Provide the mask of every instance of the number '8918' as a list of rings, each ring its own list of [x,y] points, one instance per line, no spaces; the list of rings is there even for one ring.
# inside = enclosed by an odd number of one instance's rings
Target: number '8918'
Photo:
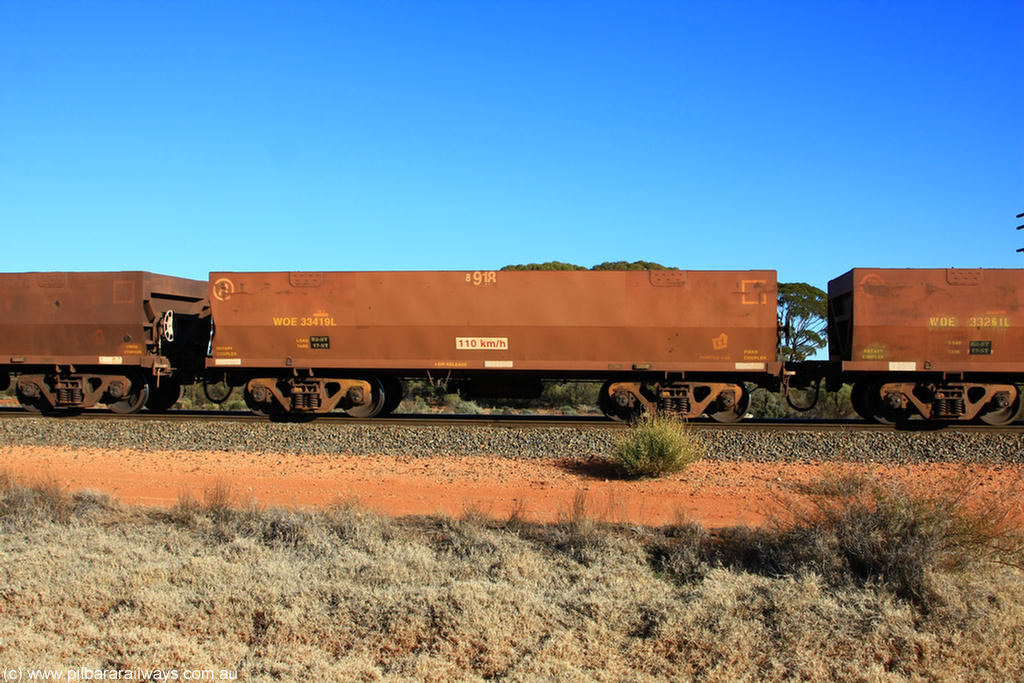
[[[475,271],[471,273],[466,273],[465,279],[467,283],[471,283],[475,286],[488,285],[496,284],[496,271]]]

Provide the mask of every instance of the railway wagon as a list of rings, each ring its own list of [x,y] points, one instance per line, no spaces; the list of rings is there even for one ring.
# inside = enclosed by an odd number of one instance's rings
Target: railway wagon
[[[206,282],[139,271],[117,272],[33,272],[0,274],[0,389],[6,389],[13,379],[20,404],[29,410],[43,412],[76,410],[105,402],[114,412],[134,412],[147,405],[152,410],[166,410],[179,398],[182,382],[191,382],[202,372],[209,331]]]
[[[339,409],[360,417],[394,410],[401,398],[400,378],[423,377],[450,382],[476,396],[527,396],[540,391],[540,379],[587,379],[603,381],[600,404],[607,415],[625,420],[645,410],[661,410],[692,418],[705,413],[721,421],[737,420],[745,413],[749,397],[744,381],[770,386],[782,372],[777,360],[776,271],[664,271],[218,272],[210,274],[210,298],[215,326],[207,368],[243,389],[249,407],[262,413],[319,413]]]
[[[829,356],[845,382],[853,382],[852,403],[860,416],[882,422],[899,422],[917,415],[929,420],[969,420],[977,418],[990,424],[1003,424],[1015,419],[1021,402],[1018,386],[1024,379],[1024,269],[896,269],[856,268],[829,282]]]

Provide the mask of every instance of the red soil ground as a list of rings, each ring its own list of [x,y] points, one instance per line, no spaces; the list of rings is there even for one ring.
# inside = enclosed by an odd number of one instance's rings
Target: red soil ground
[[[458,517],[470,512],[505,518],[513,514],[540,522],[568,518],[582,492],[587,516],[601,520],[658,525],[693,520],[709,527],[762,523],[781,501],[798,496],[797,487],[838,469],[836,465],[702,461],[683,472],[656,480],[616,481],[601,464],[545,460],[519,461],[497,458],[406,458],[170,451],[148,452],[90,449],[58,449],[15,446],[0,448],[0,470],[23,482],[55,482],[68,491],[90,490],[105,493],[129,505],[173,506],[184,494],[202,500],[214,489],[227,487],[234,504],[312,508],[353,501],[367,508],[393,515],[440,513]],[[1020,490],[1024,467],[936,465],[872,466],[869,470],[883,480],[898,479],[928,487],[942,486],[954,481],[978,494]]]

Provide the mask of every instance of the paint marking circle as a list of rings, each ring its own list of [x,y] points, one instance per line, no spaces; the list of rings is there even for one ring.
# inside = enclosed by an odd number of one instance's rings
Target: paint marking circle
[[[227,301],[235,291],[233,282],[226,278],[222,278],[215,281],[212,289],[214,297],[218,300],[223,301]]]

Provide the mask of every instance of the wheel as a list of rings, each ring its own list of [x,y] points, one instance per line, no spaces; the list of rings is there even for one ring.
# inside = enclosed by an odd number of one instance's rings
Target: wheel
[[[391,414],[395,410],[396,410],[404,397],[402,383],[398,378],[392,377],[385,377],[382,381],[384,392],[384,404],[380,414],[385,415]]]
[[[269,417],[274,417],[283,413],[283,409],[277,401],[271,396],[268,402],[259,402],[254,399],[249,389],[245,388],[243,392],[244,401],[249,410],[258,415]]]
[[[369,403],[353,407],[345,410],[346,414],[353,417],[360,418],[370,418],[379,414],[383,411],[386,401],[386,395],[381,382],[377,378],[372,378],[368,380],[371,387],[371,399]]]
[[[204,394],[207,400],[216,405],[220,405],[226,402],[230,397],[235,387],[227,383],[226,381],[213,383],[213,386],[223,383],[226,388],[222,393],[210,392],[211,383],[204,379],[203,384],[203,388]]]
[[[873,416],[869,408],[868,393],[870,389],[870,384],[865,382],[857,382],[852,386],[850,398],[851,404],[856,414],[863,419],[867,421],[873,421]]]
[[[146,408],[152,412],[164,412],[171,408],[181,397],[183,390],[181,384],[177,380],[163,377],[158,387],[154,382],[149,385],[149,396],[146,402]]]
[[[44,395],[31,396],[23,392],[21,385],[18,385],[16,389],[16,396],[19,403],[26,411],[36,413],[43,413],[52,411],[53,407],[49,402]]]
[[[736,401],[730,406],[720,411],[709,413],[709,416],[715,421],[721,423],[731,423],[736,422],[742,419],[746,413],[749,406],[750,394],[746,387],[741,384],[736,386],[740,389],[740,395]]]
[[[644,411],[642,404],[637,401],[625,406],[619,405],[617,401],[610,395],[609,390],[613,382],[606,382],[602,387],[598,398],[599,407],[605,416],[616,421],[634,422],[640,419]]]
[[[623,417],[619,415],[614,401],[609,394],[609,389],[612,383],[607,381],[601,388],[598,400],[599,408],[606,417],[618,421],[623,421]]]
[[[868,388],[866,395],[866,403],[872,420],[879,424],[890,425],[902,424],[908,420],[911,414],[909,410],[893,408],[881,394],[882,383],[872,383]]]
[[[109,409],[113,412],[121,414],[125,414],[134,413],[140,410],[146,404],[149,397],[149,385],[141,376],[135,375],[129,375],[131,386],[127,394],[118,400],[107,403]]]
[[[1019,391],[1017,396],[1011,404],[1001,409],[995,409],[979,415],[980,420],[988,425],[997,426],[1001,426],[1011,423],[1019,413],[1021,404],[1021,397]]]

